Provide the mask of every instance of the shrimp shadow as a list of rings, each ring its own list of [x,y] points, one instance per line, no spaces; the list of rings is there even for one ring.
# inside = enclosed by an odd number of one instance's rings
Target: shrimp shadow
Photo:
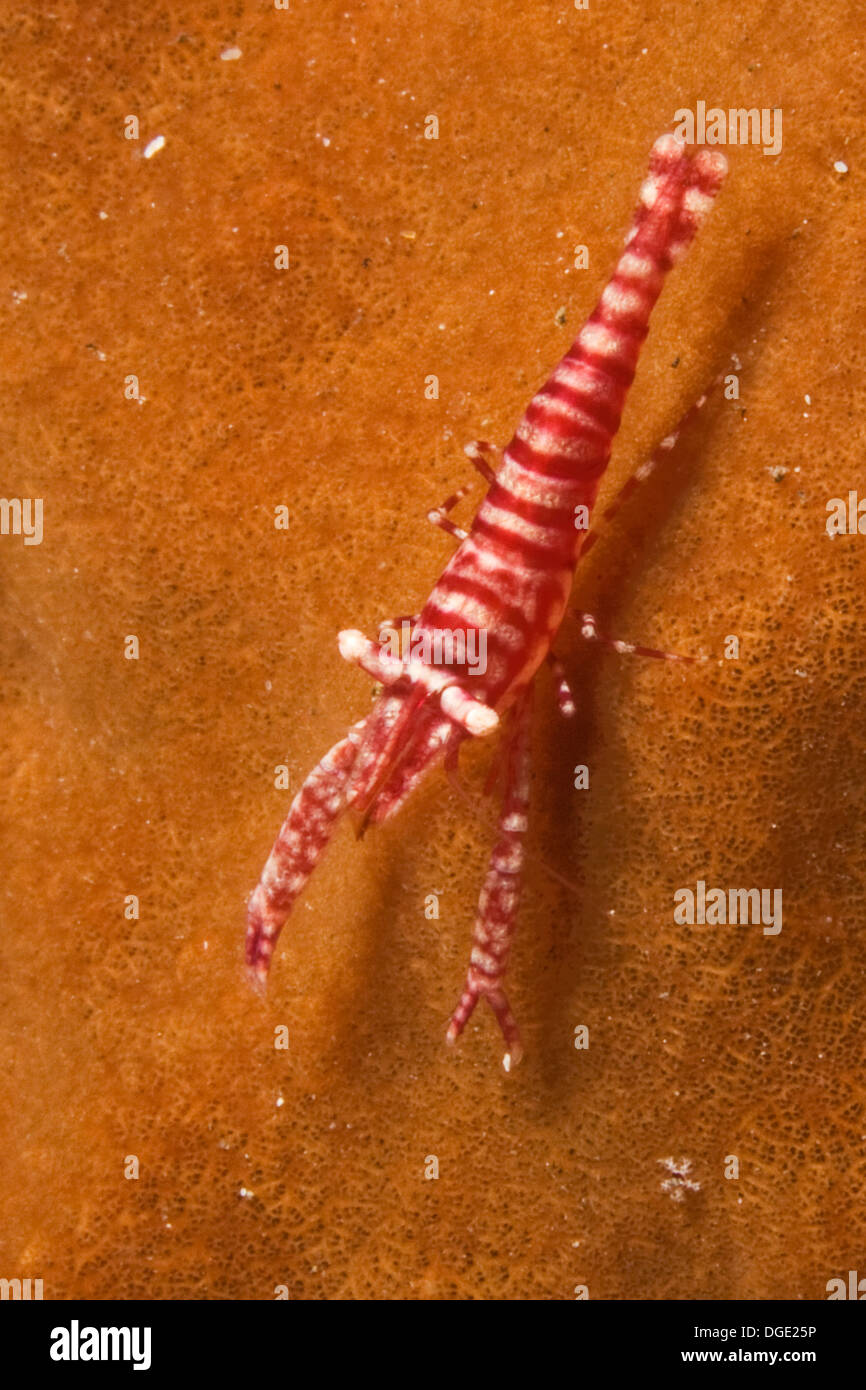
[[[538,1076],[545,1094],[563,1099],[575,1088],[574,1067],[562,1062],[571,1053],[562,1045],[580,1019],[575,1013],[575,994],[588,969],[614,969],[620,946],[605,939],[604,924],[610,900],[602,900],[603,889],[591,888],[583,868],[593,833],[585,802],[572,791],[572,776],[561,771],[591,762],[592,750],[598,746],[597,689],[615,655],[581,640],[576,623],[566,616],[556,648],[576,692],[577,716],[561,721],[555,714],[545,721],[545,733],[536,745],[547,767],[555,770],[559,789],[551,808],[548,802],[543,830],[546,861],[573,880],[580,896],[562,890],[542,896],[556,913],[559,925],[550,935],[549,961],[537,960],[537,984],[532,993],[538,1002]],[[596,613],[602,630],[620,637],[618,614],[641,572],[646,569],[667,520],[679,511],[700,480],[698,463],[701,447],[726,402],[720,389],[688,427],[676,446],[625,505],[598,542],[582,576],[579,565],[570,607]],[[779,278],[787,236],[769,240],[753,258],[739,304],[728,313],[717,340],[727,344],[750,343],[773,283]],[[595,1071],[605,1063],[588,1052],[580,1072],[583,1084],[590,1084]],[[622,557],[624,537],[627,541],[627,563],[616,559],[618,546]],[[725,369],[724,357],[716,363],[716,373]]]

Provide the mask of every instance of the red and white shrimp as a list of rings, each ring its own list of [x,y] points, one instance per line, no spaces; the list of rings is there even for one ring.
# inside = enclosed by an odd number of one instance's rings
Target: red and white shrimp
[[[398,655],[353,629],[339,633],[339,651],[384,687],[370,713],[325,755],[297,793],[248,906],[246,961],[254,981],[264,984],[280,931],[345,811],[358,814],[361,830],[394,815],[435,762],[453,770],[462,741],[491,734],[508,718],[504,797],[496,843],[481,893],[465,987],[446,1031],[454,1042],[482,996],[492,1008],[505,1038],[507,1071],[523,1054],[519,1034],[503,985],[519,901],[530,782],[529,727],[532,682],[545,658],[555,667],[563,713],[573,712],[573,701],[551,646],[565,614],[577,560],[595,535],[585,531],[653,310],[666,275],[693,238],[724,178],[727,163],[721,153],[702,149],[693,157],[679,138],[668,133],[656,141],[623,252],[597,306],[569,351],[530,403],[494,473],[484,456],[497,454],[489,445],[469,445],[466,451],[489,485],[467,535],[444,515],[464,493],[457,493],[430,516],[461,542],[417,618],[411,619],[409,652]],[[486,668],[470,672],[442,642],[442,633],[462,635],[466,650],[486,647]],[[585,636],[599,636],[591,615],[580,615]]]

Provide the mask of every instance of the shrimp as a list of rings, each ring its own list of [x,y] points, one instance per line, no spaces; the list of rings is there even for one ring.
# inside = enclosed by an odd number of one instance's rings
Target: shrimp
[[[299,789],[249,902],[245,958],[252,981],[264,986],[280,932],[344,813],[353,811],[360,833],[394,815],[436,763],[454,773],[460,746],[467,738],[486,738],[504,726],[504,793],[496,841],[480,897],[465,985],[447,1029],[447,1040],[455,1042],[482,997],[493,1011],[505,1040],[504,1068],[509,1071],[523,1055],[520,1036],[503,984],[517,921],[529,803],[531,698],[534,678],[545,659],[554,666],[563,713],[573,713],[574,703],[552,646],[566,612],[577,561],[596,535],[586,529],[656,301],[668,272],[686,250],[714,201],[728,168],[721,152],[703,149],[692,155],[679,137],[668,133],[656,140],[623,251],[597,306],[572,346],[531,401],[508,446],[500,452],[481,442],[465,450],[489,486],[467,533],[446,516],[468,489],[456,493],[429,516],[460,542],[417,617],[402,622],[403,650],[352,629],[338,633],[339,652],[383,687],[369,714],[324,756]],[[580,614],[584,636],[599,636],[592,615]],[[616,643],[619,650],[646,650]]]

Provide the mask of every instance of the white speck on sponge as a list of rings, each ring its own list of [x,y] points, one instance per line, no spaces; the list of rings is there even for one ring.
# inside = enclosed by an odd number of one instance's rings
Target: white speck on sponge
[[[838,160],[834,162],[833,169],[840,174],[846,174],[848,171],[848,166],[844,161]]]
[[[242,50],[237,47],[231,47],[224,50],[220,55],[221,61],[234,61],[240,59],[242,55]]]
[[[143,154],[143,159],[149,159],[165,147],[166,143],[166,138],[162,135],[158,135],[151,140],[144,149]]]

